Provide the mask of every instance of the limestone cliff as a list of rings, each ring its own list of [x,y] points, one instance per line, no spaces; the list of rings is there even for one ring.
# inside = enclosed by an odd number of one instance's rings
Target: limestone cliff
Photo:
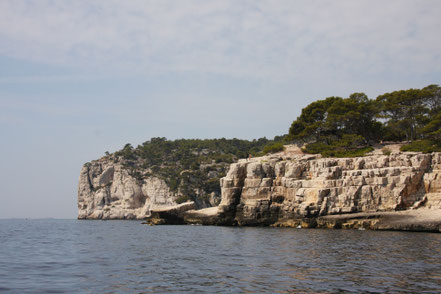
[[[133,173],[123,160],[119,161],[111,157],[104,157],[100,159],[84,165],[80,173],[78,188],[78,207],[79,211],[78,216],[79,219],[144,219],[150,215],[152,209],[159,209],[169,207],[177,204],[176,200],[184,193],[179,189],[173,191],[163,178],[152,176],[154,175],[142,176],[139,172]],[[205,202],[199,202],[197,206],[199,208],[216,205],[219,203],[215,194],[211,193]],[[195,191],[195,193],[203,193],[203,191]]]
[[[261,225],[288,224],[295,219],[310,219],[325,215],[366,212],[404,210],[422,206],[441,209],[441,153],[424,154],[412,153],[397,153],[389,155],[376,155],[354,158],[323,158],[313,155],[300,155],[289,158],[277,155],[257,158],[250,161],[242,160],[232,165],[226,177],[221,179],[222,197],[218,212],[218,223],[245,225]]]
[[[305,155],[300,152],[296,154],[283,152],[278,154],[240,161],[231,165],[227,175],[221,179],[222,197],[220,206],[198,210],[193,210],[186,206],[190,210],[186,211],[181,206],[178,214],[174,209],[172,214],[160,209],[154,216],[161,218],[150,220],[154,224],[169,223],[168,215],[173,216],[173,223],[205,224],[210,225],[260,225],[305,227],[351,228],[389,230],[405,230],[441,232],[441,153],[425,154],[395,151],[390,155],[383,155],[381,151],[364,157],[352,158],[323,158],[319,155]]]
[[[104,160],[83,165],[80,175],[78,190],[78,205],[79,211],[78,218],[83,219],[141,219],[149,215],[151,209],[159,207],[168,206],[176,204],[175,200],[176,194],[171,192],[170,189],[163,180],[155,177],[146,178],[141,181],[130,175],[128,171],[123,165]]]
[[[268,144],[274,142],[265,138],[251,141],[235,139],[190,139],[168,140],[164,138],[152,138],[136,147],[127,144],[120,150],[113,153],[106,152],[105,156],[84,165],[81,174],[78,189],[78,196],[79,218],[100,219],[123,219],[144,218],[150,215],[150,211],[154,208],[167,207],[188,201],[194,201],[195,207],[201,208],[219,205],[221,192],[219,181],[226,173],[230,164],[240,158],[246,156],[250,153],[257,154]]]
[[[373,154],[369,156],[353,158],[323,158],[319,155],[306,155],[301,153],[283,152],[276,154],[247,160],[243,159],[231,165],[226,176],[220,180],[222,197],[219,206],[215,208],[187,211],[179,210],[179,216],[174,217],[174,223],[179,223],[179,217],[183,223],[195,223],[233,225],[296,225],[300,221],[314,220],[323,216],[359,213],[386,212],[411,209],[423,207],[441,210],[441,153],[424,154],[395,152],[389,155]],[[152,211],[162,212],[169,207],[175,207],[177,198],[186,192],[179,190],[172,191],[164,180],[149,173],[144,177],[133,175],[128,167],[121,162],[107,158],[101,159],[84,165],[80,175],[78,194],[79,219],[143,219],[150,216]],[[218,204],[212,199],[211,207]],[[205,207],[198,204],[194,205],[198,208]]]

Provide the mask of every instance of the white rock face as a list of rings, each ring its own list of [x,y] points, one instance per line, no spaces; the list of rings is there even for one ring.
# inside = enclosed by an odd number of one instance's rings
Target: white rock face
[[[325,215],[358,212],[391,211],[414,208],[423,206],[441,210],[441,153],[423,154],[409,152],[389,155],[377,155],[355,158],[320,158],[320,156],[302,155],[292,158],[283,158],[279,156],[267,156],[250,160],[242,160],[232,165],[226,177],[221,179],[222,197],[219,211],[232,218],[239,224],[270,224],[282,219],[292,219],[304,217],[315,217]]]
[[[92,163],[84,165],[80,174],[78,189],[78,197],[79,219],[142,219],[150,215],[150,210],[175,205],[176,194],[172,192],[163,180],[155,177],[149,177],[140,181],[131,176],[128,172],[122,165],[104,160],[100,160]]]
[[[278,155],[273,155],[245,160],[232,164],[226,176],[221,179],[222,198],[219,207],[220,218],[225,218],[227,224],[231,219],[239,224],[270,224],[279,220],[357,212],[391,211],[423,207],[441,210],[441,153],[424,154],[407,152],[388,155],[374,155],[356,158],[324,158],[314,155],[302,155],[285,157]],[[140,180],[132,176],[121,164],[105,159],[101,159],[83,166],[80,175],[78,190],[79,219],[142,219],[151,215],[151,211],[176,205],[177,192],[172,192],[162,179],[151,177]],[[217,203],[213,199],[209,199],[213,206]]]

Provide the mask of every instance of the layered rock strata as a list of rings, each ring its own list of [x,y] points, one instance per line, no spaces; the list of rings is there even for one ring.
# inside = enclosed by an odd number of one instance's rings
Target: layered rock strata
[[[231,165],[227,175],[220,181],[222,196],[220,206],[194,211],[195,203],[176,206],[176,192],[172,192],[163,180],[153,176],[140,180],[130,175],[129,171],[121,164],[103,160],[87,164],[83,168],[80,175],[78,195],[79,219],[144,219],[150,217],[151,222],[156,224],[171,223],[230,225],[261,225],[303,227],[341,227],[387,229],[410,229],[430,226],[430,231],[437,231],[441,225],[441,191],[441,153],[424,154],[418,153],[396,153],[389,155],[378,154],[364,157],[352,158],[323,158],[319,155],[287,154],[282,153],[248,160],[241,160]],[[439,215],[439,218],[421,217],[420,211],[424,211],[426,215]],[[412,217],[416,210],[419,218]],[[395,215],[395,211],[407,211]],[[416,219],[422,220],[417,224]]]
[[[222,198],[218,211],[225,216],[225,222],[241,225],[282,225],[296,219],[309,219],[327,215],[361,212],[393,211],[410,209],[422,206],[440,209],[441,183],[441,153],[426,154],[410,153],[387,155],[376,155],[354,158],[319,158],[319,156],[301,156],[290,160],[274,157],[259,158],[251,162],[243,161],[232,165],[226,177],[221,180]]]
[[[182,211],[178,218],[181,223],[221,225],[260,225],[305,227],[414,230],[441,231],[441,153],[426,154],[412,153],[398,153],[390,155],[377,155],[355,158],[323,158],[313,155],[300,155],[292,158],[280,156],[268,156],[254,159],[250,161],[244,160],[232,164],[226,177],[221,179],[222,197],[220,205],[216,208]]]

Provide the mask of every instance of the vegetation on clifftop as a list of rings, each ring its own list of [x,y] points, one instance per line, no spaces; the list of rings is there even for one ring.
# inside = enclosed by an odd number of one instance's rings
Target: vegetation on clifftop
[[[206,203],[211,194],[220,195],[220,188],[219,181],[226,173],[230,164],[241,158],[245,158],[250,155],[259,156],[269,153],[283,150],[282,137],[275,137],[273,141],[265,138],[250,141],[237,139],[191,139],[169,140],[165,138],[153,138],[134,148],[130,144],[126,144],[122,150],[115,152],[112,156],[114,160],[122,162],[132,175],[139,180],[152,176],[158,177],[164,180],[172,191],[176,192],[180,195],[177,199],[178,203],[188,200],[193,200]]]
[[[200,204],[208,203],[210,196],[220,195],[219,179],[226,174],[229,164],[250,155],[257,156],[282,151],[285,143],[295,142],[304,146],[303,151],[307,153],[320,154],[326,157],[349,157],[362,156],[373,150],[372,145],[385,141],[408,142],[400,150],[428,152],[441,151],[441,88],[437,85],[430,85],[422,89],[413,89],[396,91],[378,96],[375,100],[369,98],[363,93],[353,93],[348,98],[332,97],[316,101],[303,108],[299,117],[292,123],[287,136],[280,136],[270,140],[263,138],[251,141],[236,139],[191,139],[169,140],[165,138],[153,138],[134,148],[130,144],[126,144],[123,149],[107,156],[117,162],[121,162],[129,171],[131,175],[141,181],[147,177],[154,176],[163,179],[172,191],[176,192],[178,203],[189,200],[193,200]],[[386,148],[382,154],[390,154],[390,150]]]
[[[308,153],[320,153],[324,156],[343,157],[360,156],[372,150],[371,145],[378,142],[387,141],[409,142],[408,145],[403,146],[402,151],[413,151],[432,152],[441,150],[441,88],[437,85],[430,85],[422,89],[413,89],[396,91],[378,96],[375,100],[370,99],[363,93],[354,93],[347,98],[337,97],[329,97],[323,100],[316,101],[303,108],[301,114],[292,124],[289,130],[289,139],[306,145],[303,150]]]

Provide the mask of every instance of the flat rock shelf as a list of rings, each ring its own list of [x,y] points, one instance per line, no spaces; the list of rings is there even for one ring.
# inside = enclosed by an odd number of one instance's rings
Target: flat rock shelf
[[[441,153],[425,154],[408,152],[388,155],[375,154],[370,156],[351,158],[320,158],[320,156],[299,154],[290,158],[276,155],[240,161],[231,165],[228,174],[221,180],[222,198],[219,206],[195,211],[189,203],[181,205],[178,213],[173,215],[162,209],[160,214],[154,210],[146,222],[158,224],[184,224],[221,225],[246,226],[273,226],[307,228],[342,228],[441,232]],[[169,210],[176,211],[176,207]]]

